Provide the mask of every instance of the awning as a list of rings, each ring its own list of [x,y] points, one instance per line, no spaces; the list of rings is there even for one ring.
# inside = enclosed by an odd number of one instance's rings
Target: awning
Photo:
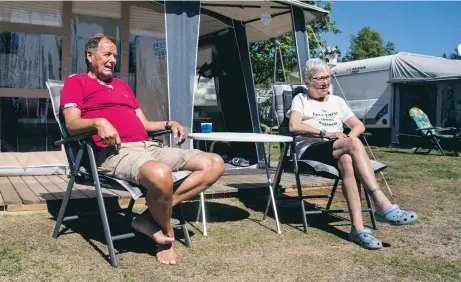
[[[461,60],[452,60],[439,57],[428,56],[401,52],[397,54],[392,58],[391,65],[391,78],[390,82],[396,83],[403,82],[418,82],[435,81],[446,80],[461,79]]]
[[[222,1],[202,0],[201,5],[202,11],[205,10],[245,23],[249,43],[265,40],[280,36],[292,30],[291,6],[303,8],[306,25],[320,17],[327,15],[328,11],[318,7],[295,0],[277,1]],[[212,16],[202,13],[201,17],[200,36],[206,35],[227,28],[227,24]],[[272,20],[268,25],[264,25],[260,19],[261,12],[271,14]]]

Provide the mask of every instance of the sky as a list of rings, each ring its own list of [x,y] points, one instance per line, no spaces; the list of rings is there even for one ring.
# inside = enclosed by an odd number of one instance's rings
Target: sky
[[[440,56],[444,53],[448,54],[453,53],[461,41],[461,1],[354,1],[335,1],[330,17],[343,32],[339,34],[322,34],[322,38],[328,41],[328,46],[338,46],[343,55],[348,51],[349,47],[350,36],[358,33],[361,28],[369,25],[372,29],[379,32],[384,42],[391,41],[395,44],[396,51],[436,56]]]

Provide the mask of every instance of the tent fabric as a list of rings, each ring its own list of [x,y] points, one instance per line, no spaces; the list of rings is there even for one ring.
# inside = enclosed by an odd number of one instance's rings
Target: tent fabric
[[[202,8],[219,14],[229,18],[243,22],[249,22],[245,24],[247,33],[248,43],[256,42],[266,40],[280,36],[292,30],[291,5],[303,9],[306,25],[317,19],[329,13],[324,9],[295,0],[279,1],[224,1],[202,0]],[[202,16],[200,36],[206,35],[229,27],[217,19],[206,16]],[[264,25],[259,18],[262,12],[272,14],[272,19],[269,25]]]
[[[392,58],[391,65],[391,78],[390,82],[396,83],[403,82],[418,82],[435,81],[457,79],[461,79],[461,60],[452,60],[439,57],[435,57],[401,52],[397,54]]]
[[[167,50],[168,93],[169,119],[177,121],[185,127],[188,132],[192,132],[193,120],[193,93],[195,86],[195,80],[200,12],[200,2],[194,1],[166,1],[165,3]],[[191,148],[192,142],[187,139],[181,146],[185,149]],[[170,135],[170,144],[174,147],[173,137],[174,136]]]

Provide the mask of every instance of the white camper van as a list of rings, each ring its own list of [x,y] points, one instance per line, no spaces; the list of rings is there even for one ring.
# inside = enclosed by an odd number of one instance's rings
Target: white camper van
[[[393,143],[400,144],[399,135],[404,134],[419,134],[415,131],[414,123],[409,116],[408,110],[412,107],[417,107],[423,110],[429,117],[434,126],[461,128],[461,61],[444,59],[445,58],[400,52],[393,55],[336,64],[332,69],[332,76],[333,93],[344,98],[358,118],[365,124],[366,130],[376,136],[381,143]]]
[[[390,123],[392,116],[391,110],[392,90],[392,85],[389,81],[391,77],[390,72],[391,61],[394,55],[386,56],[337,64],[333,69],[332,83],[333,87],[333,93],[345,99],[355,114],[365,125],[366,129],[381,129],[390,133]]]

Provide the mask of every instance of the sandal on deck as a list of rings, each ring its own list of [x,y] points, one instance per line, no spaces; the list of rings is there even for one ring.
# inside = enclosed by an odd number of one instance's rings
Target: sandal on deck
[[[417,219],[417,216],[415,212],[406,211],[401,209],[400,209],[398,205],[393,205],[381,214],[375,212],[375,216],[376,220],[381,222],[388,223],[392,225],[404,225],[409,224],[413,222]]]
[[[230,161],[228,162],[231,164],[235,166],[246,167],[250,166],[249,165],[249,161],[244,158],[234,157],[236,158],[234,158]]]
[[[361,229],[361,230],[354,232],[349,233],[349,240],[358,244],[366,249],[371,249],[369,250],[377,249],[381,249],[382,247],[382,243],[381,241],[374,238],[370,229]]]

